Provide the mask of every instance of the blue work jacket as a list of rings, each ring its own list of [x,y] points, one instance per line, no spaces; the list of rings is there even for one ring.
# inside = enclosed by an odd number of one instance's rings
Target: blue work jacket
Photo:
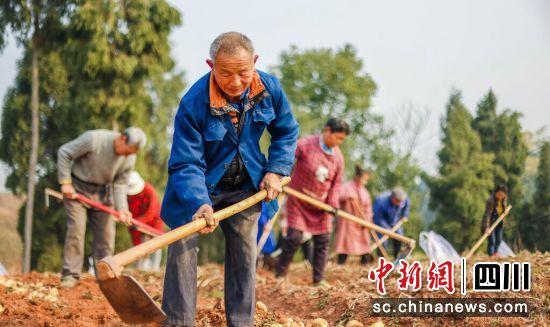
[[[391,229],[401,218],[405,217],[409,217],[410,211],[410,204],[409,197],[405,200],[398,206],[394,205],[391,200],[391,192],[384,192],[376,198],[374,203],[373,210],[373,217],[374,223],[378,225],[387,229]],[[395,233],[403,234],[403,230],[401,226]]]
[[[244,119],[240,134],[235,129],[227,112],[232,110],[223,97],[211,73],[206,74],[195,83],[184,96],[180,103],[175,119],[173,141],[168,166],[169,176],[162,205],[161,215],[165,223],[173,229],[191,221],[192,216],[202,204],[211,204],[210,195],[235,156],[239,153],[257,191],[265,173],[271,172],[286,176],[291,173],[298,134],[298,124],[293,115],[288,101],[280,83],[275,77],[258,70],[249,91],[244,113],[240,119]],[[268,152],[268,160],[260,150],[259,141],[265,129],[271,134],[271,142]],[[279,208],[276,200],[266,204],[269,211],[274,212]]]

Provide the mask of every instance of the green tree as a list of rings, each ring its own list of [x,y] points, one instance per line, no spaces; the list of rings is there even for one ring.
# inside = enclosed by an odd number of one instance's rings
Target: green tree
[[[8,29],[14,34],[19,45],[23,47],[30,55],[30,74],[31,78],[30,89],[30,107],[29,100],[25,101],[25,108],[30,108],[31,115],[30,120],[30,139],[30,149],[24,154],[29,156],[28,163],[20,168],[27,166],[26,185],[26,197],[24,231],[24,245],[23,272],[28,272],[30,268],[32,235],[33,217],[36,173],[39,148],[39,108],[40,104],[39,95],[40,87],[39,62],[41,57],[51,49],[51,41],[57,38],[61,30],[61,20],[65,12],[66,1],[44,1],[40,0],[26,1],[8,1],[3,2],[0,13],[0,51],[5,45],[5,37]]]
[[[184,86],[181,73],[175,71],[174,62],[170,55],[170,43],[168,39],[171,29],[181,23],[180,13],[165,1],[141,1],[123,2],[112,0],[103,2],[89,1],[76,8],[69,25],[70,33],[66,48],[66,56],[70,74],[69,77],[73,82],[70,89],[72,102],[66,110],[67,115],[59,116],[57,122],[63,124],[68,115],[73,115],[75,109],[79,108],[78,120],[83,122],[78,130],[94,128],[107,128],[118,129],[132,125],[143,127],[149,138],[149,150],[141,155],[137,167],[146,179],[158,186],[164,185],[166,161],[169,149],[168,133],[166,128],[170,123]],[[75,133],[65,136],[63,142],[75,138]]]
[[[15,193],[21,193],[24,189],[27,178],[28,161],[25,152],[30,151],[31,145],[28,136],[31,132],[29,122],[30,114],[27,109],[31,96],[31,84],[30,63],[32,55],[30,51],[25,49],[22,57],[18,62],[17,76],[14,85],[8,90],[4,100],[2,115],[2,123],[0,145],[0,157],[11,169],[5,185]],[[55,51],[51,51],[46,54],[42,51],[39,70],[40,82],[39,86],[40,102],[39,106],[40,116],[40,144],[37,164],[38,168],[38,189],[42,189],[47,185],[55,185],[56,177],[51,174],[55,161],[48,153],[48,148],[55,140],[55,131],[48,131],[48,120],[53,111],[49,104],[62,103],[66,98],[66,74],[59,56]],[[56,233],[60,230],[47,228],[60,215],[45,216],[43,197],[37,197],[34,204],[33,223],[32,227],[31,266],[35,268],[40,253],[46,253],[50,252],[44,245],[44,238],[57,238]],[[23,214],[20,218],[19,229],[21,233],[24,226],[25,217]]]
[[[518,112],[506,110],[499,114],[497,112],[497,98],[491,89],[478,104],[476,116],[472,123],[473,128],[479,133],[483,151],[494,154],[493,162],[496,167],[494,179],[495,185],[503,183],[507,185],[509,189],[510,204],[520,204],[523,195],[521,179],[524,172],[526,159],[528,155],[528,149],[521,128],[519,120],[522,115]],[[515,214],[516,210],[513,210],[508,219],[511,223],[510,227],[506,229],[507,234],[513,238],[517,236],[512,234],[521,222],[521,215]]]
[[[498,139],[496,122],[498,117],[497,112],[497,99],[492,90],[489,90],[487,94],[481,99],[477,106],[476,116],[472,122],[472,127],[477,131],[480,136],[482,147],[485,152],[493,152],[499,141]]]
[[[319,133],[328,117],[337,117],[343,119],[350,124],[352,133],[341,147],[346,160],[348,173],[352,171],[351,162],[359,162],[372,168],[375,172],[372,183],[376,192],[400,184],[406,187],[412,186],[413,180],[418,172],[413,163],[409,152],[399,154],[394,151],[391,143],[395,130],[385,127],[383,117],[374,113],[370,109],[372,98],[376,91],[376,84],[369,74],[364,71],[363,62],[357,55],[357,50],[351,45],[347,44],[341,48],[335,50],[327,48],[301,50],[292,45],[289,50],[282,52],[279,64],[272,69],[273,73],[280,78],[283,87],[293,107],[294,112],[300,124],[300,133],[304,135]]]
[[[442,149],[437,153],[440,161],[439,176],[430,179],[431,193],[430,206],[438,211],[433,227],[460,250],[464,250],[479,235],[481,218],[484,211],[486,199],[493,187],[493,179],[494,171],[492,154],[483,153],[481,143],[478,135],[471,127],[472,117],[461,101],[461,92],[453,90],[446,108],[446,116],[441,125],[443,132]]]
[[[376,90],[376,84],[368,74],[363,71],[363,61],[357,57],[357,51],[349,44],[335,51],[329,48],[300,50],[294,45],[288,50],[282,52],[279,64],[273,68],[273,73],[279,77],[286,93],[293,107],[294,112],[300,124],[300,133],[304,135],[320,132],[326,120],[330,117],[340,117],[350,124],[352,133],[348,140],[341,147],[347,159],[359,160],[366,152],[365,147],[377,142],[371,142],[391,133],[383,128],[382,117],[374,114],[369,110],[372,98]]]
[[[550,241],[548,237],[550,233],[550,141],[545,141],[540,148],[540,157],[536,181],[536,187],[533,199],[524,206],[522,212],[522,218],[519,227],[522,241],[526,248],[532,251],[538,250],[543,252],[550,251]]]
[[[148,146],[138,156],[137,167],[145,178],[151,181],[157,186],[163,185],[166,177],[166,162],[169,149],[168,126],[184,86],[182,73],[176,71],[171,57],[168,36],[173,27],[181,23],[180,13],[165,1],[143,1],[123,2],[111,0],[107,1],[81,1],[69,6],[64,17],[63,39],[48,53],[47,60],[42,60],[40,65],[41,79],[40,95],[41,105],[41,145],[38,158],[39,186],[57,187],[56,176],[56,152],[60,145],[76,137],[86,130],[98,128],[119,129],[132,125],[142,127],[149,136]],[[18,66],[18,72],[14,86],[7,91],[2,114],[2,138],[0,142],[0,158],[12,168],[6,186],[17,192],[22,189],[25,177],[20,168],[26,166],[24,158],[18,154],[28,129],[28,115],[21,109],[28,99],[30,93],[28,72],[30,52],[26,51]],[[34,223],[33,255],[32,266],[42,269],[59,269],[59,262],[54,262],[52,255],[49,260],[46,253],[60,252],[65,231],[65,216],[59,205],[44,213],[42,201],[39,197],[35,206],[39,223]],[[119,228],[117,248],[127,246],[129,241],[125,228]]]

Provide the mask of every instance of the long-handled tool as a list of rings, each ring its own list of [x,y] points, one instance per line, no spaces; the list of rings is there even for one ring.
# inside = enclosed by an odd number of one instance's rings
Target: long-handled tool
[[[383,257],[388,258],[389,258],[389,254],[380,240],[380,239],[375,231],[371,230],[370,231],[370,232],[375,243],[374,244],[370,249],[371,253],[375,252],[376,248],[380,247],[380,251]]]
[[[378,256],[377,252],[370,249],[369,248],[370,253],[376,263],[378,260]],[[372,243],[376,242],[376,239],[374,237],[375,234],[377,236],[375,232],[369,229],[370,235],[370,239]],[[382,255],[384,255],[383,252]],[[387,250],[386,253],[387,255]]]
[[[380,233],[400,241],[414,248],[416,242],[415,240],[396,233],[391,231],[387,229],[366,221],[360,218],[341,210],[337,210],[337,215],[342,218],[352,221],[360,225],[374,230]],[[335,208],[325,203],[300,192],[289,187],[285,187],[282,191],[300,200],[310,204],[314,206],[327,212],[335,212]]]
[[[94,208],[105,212],[113,216],[118,218],[120,216],[120,212],[113,209],[101,203],[92,200],[88,198],[81,194],[76,193],[75,200],[79,201],[88,208]],[[155,237],[164,234],[164,232],[148,225],[135,219],[132,219],[132,224],[135,228],[141,232],[149,235]],[[51,196],[60,200],[63,200],[63,195],[64,194],[46,187],[45,192],[46,202],[46,206],[49,207],[49,197]]]
[[[467,260],[471,259],[471,258],[475,252],[493,231],[502,220],[507,216],[510,211],[512,207],[510,204],[505,210],[498,218],[485,232],[481,237],[469,251],[466,255],[465,257]]]
[[[133,277],[122,274],[122,269],[127,265],[174,242],[201,230],[207,226],[206,220],[201,218],[133,247],[115,255],[104,258],[97,264],[98,277],[100,288],[107,299],[124,323],[148,323],[161,321],[165,319],[165,314],[149,295]],[[267,195],[267,191],[263,190],[246,199],[214,213],[214,218],[220,220],[226,219],[262,201]],[[280,180],[283,186],[289,183],[290,178],[286,177]]]
[[[374,251],[379,246],[382,252],[383,244],[389,237],[386,235],[383,236],[383,237],[375,241],[377,242],[371,247],[371,251]],[[404,217],[403,217],[390,229],[392,232],[396,232],[401,226],[403,223],[408,221],[408,218]]]
[[[365,217],[362,209],[359,203],[354,199],[350,199],[350,202],[354,210],[359,213],[361,217]],[[370,229],[368,229],[370,234],[375,242],[378,242],[379,240],[378,236],[374,230]],[[380,251],[383,257],[389,258],[389,254],[388,253],[383,245],[380,245]],[[376,247],[372,248],[371,246],[370,250],[370,254],[374,253],[374,249],[376,249]]]
[[[407,258],[412,252],[416,246],[416,242],[415,240],[396,233],[392,231],[372,223],[366,221],[360,218],[341,210],[336,210],[331,206],[325,203],[300,192],[289,187],[285,187],[283,191],[289,195],[293,196],[302,201],[310,204],[327,212],[336,212],[337,216],[354,222],[360,225],[371,229],[392,238],[405,243],[406,247],[401,250],[396,261]]]
[[[278,197],[279,210],[275,213],[275,214],[273,218],[269,220],[267,224],[264,227],[257,246],[258,250],[257,252],[259,256],[273,228],[275,222],[281,214],[282,208],[281,208],[284,201],[284,194]]]

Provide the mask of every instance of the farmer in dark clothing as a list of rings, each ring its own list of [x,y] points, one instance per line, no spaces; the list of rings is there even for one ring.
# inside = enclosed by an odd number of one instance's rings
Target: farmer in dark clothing
[[[197,81],[183,97],[175,118],[174,135],[169,164],[169,177],[162,206],[161,216],[170,228],[177,228],[195,219],[204,218],[208,225],[201,233],[213,232],[218,224],[212,213],[244,199],[261,189],[267,190],[266,209],[274,213],[277,209],[277,201],[273,201],[281,191],[280,177],[290,175],[298,133],[298,126],[279,81],[274,77],[255,69],[256,56],[251,41],[244,35],[234,31],[217,36],[210,48],[210,59],[206,60],[212,70]],[[261,210],[261,204],[257,204],[220,223],[226,242],[225,267],[225,309],[228,326],[254,326],[256,258],[258,218]],[[197,235],[173,243],[169,246],[163,294],[162,308],[166,312],[168,325],[195,326],[197,270]],[[271,136],[268,159],[261,153],[259,145],[260,138],[266,128]]]
[[[507,205],[507,199],[508,189],[506,185],[502,184],[497,186],[487,201],[485,213],[482,220],[482,233],[485,233],[490,226],[504,213]],[[487,251],[489,256],[498,256],[498,249],[503,238],[503,229],[504,221],[501,221],[493,231],[488,239],[488,247]]]

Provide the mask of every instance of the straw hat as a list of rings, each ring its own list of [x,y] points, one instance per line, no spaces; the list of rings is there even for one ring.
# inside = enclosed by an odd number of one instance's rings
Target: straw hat
[[[128,181],[128,187],[127,194],[130,195],[134,195],[138,194],[142,192],[145,186],[145,182],[142,177],[141,177],[137,171],[132,171],[130,174]]]

